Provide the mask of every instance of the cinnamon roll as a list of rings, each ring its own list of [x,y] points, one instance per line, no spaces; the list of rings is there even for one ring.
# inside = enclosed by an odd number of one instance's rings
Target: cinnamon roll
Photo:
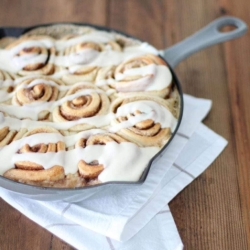
[[[61,133],[56,129],[52,127],[44,126],[43,127],[39,127],[34,129],[32,129],[26,132],[23,137],[27,137],[35,134],[44,133]]]
[[[113,66],[108,66],[100,68],[97,74],[96,79],[95,81],[96,85],[105,90],[107,90],[109,89],[109,85],[115,82],[115,72],[116,66],[112,65]]]
[[[120,136],[112,133],[102,133],[100,134],[96,134],[92,135],[88,138],[82,138],[77,141],[75,147],[79,147],[84,148],[91,145],[105,145],[110,142],[114,142],[118,143],[127,142],[127,140],[126,140]],[[79,174],[83,177],[87,179],[92,179],[90,180],[97,178],[100,173],[104,170],[104,167],[101,163],[100,165],[97,159],[96,160],[89,162],[82,160],[78,163],[78,166]]]
[[[16,75],[12,73],[1,70],[0,71],[0,89],[3,90],[4,90],[9,93],[13,91],[14,87],[13,87],[15,79],[17,78],[17,75]]]
[[[5,172],[3,176],[9,179],[15,180],[16,181],[25,183],[29,184],[31,182],[35,182],[37,186],[41,182],[58,181],[62,179],[64,179],[64,171],[63,167],[57,165],[45,170],[38,170],[32,169],[34,170],[29,170],[28,168],[24,169],[19,169],[18,167],[15,169],[11,169]]]
[[[48,143],[39,143],[34,145],[30,145],[28,141],[32,142],[32,140],[27,140],[27,143],[20,147],[17,152],[18,155],[29,153],[34,154],[34,162],[31,156],[28,161],[26,157],[25,159],[20,161],[14,161],[15,168],[12,168],[4,172],[3,176],[10,179],[20,182],[29,184],[47,187],[68,188],[81,187],[86,185],[85,179],[80,176],[79,173],[74,173],[76,174],[69,173],[65,175],[64,167],[56,164],[50,167],[45,169],[43,165],[36,163],[36,154],[41,154],[56,153],[65,151],[66,147],[64,142],[59,140],[58,142]],[[23,133],[22,140],[31,136],[42,134],[43,137],[45,132],[46,133],[60,134],[58,130],[50,127],[42,127],[33,129],[25,133]]]
[[[44,169],[43,166],[31,161],[20,161],[15,163],[15,168],[9,170],[4,173],[4,176],[7,178],[26,183],[30,181],[36,182],[53,181],[57,181],[64,178],[64,168],[61,166],[53,166],[48,169]],[[57,143],[49,143],[47,144],[41,143],[31,146],[28,144],[26,144],[19,149],[17,153],[19,154],[30,153],[45,153],[54,152],[65,151],[65,144],[60,141]],[[39,128],[29,131],[23,136],[26,137],[37,134],[42,133],[59,133],[58,131],[52,128],[46,127]]]
[[[24,36],[19,38],[0,40],[0,158],[2,162],[0,168],[0,174],[13,180],[37,186],[70,188],[94,185],[101,183],[113,181],[137,181],[152,158],[168,141],[176,127],[180,109],[180,97],[177,87],[173,81],[170,68],[151,45],[111,32],[99,31],[93,28],[71,25],[66,27],[57,25],[34,29]]]
[[[75,147],[80,147],[85,148],[86,146],[93,145],[106,145],[106,143],[110,142],[114,142],[118,143],[118,144],[123,142],[127,142],[127,140],[126,140],[120,136],[114,133],[110,133],[106,132],[108,133],[100,133],[89,136],[89,138],[82,138],[77,141],[75,145]]]
[[[15,37],[4,37],[0,39],[0,48],[3,49],[8,45],[14,42],[16,39]]]
[[[169,95],[171,91],[172,81],[172,76],[170,71],[168,67],[164,61],[159,57],[152,54],[148,54],[138,57],[132,58],[122,63],[115,68],[106,68],[106,70],[100,70],[97,76],[96,80],[96,84],[99,86],[107,85],[111,88],[115,89],[120,95],[124,95],[125,93],[138,92],[142,93],[145,92],[165,98]]]
[[[55,67],[54,62],[56,51],[54,43],[54,39],[48,36],[32,36],[28,37],[22,37],[16,40],[5,48],[9,51],[13,65],[17,70],[18,74],[23,76],[28,75],[34,74],[39,75],[52,75],[55,71]]]
[[[41,133],[59,133],[59,131],[55,129],[50,127],[46,127],[46,126],[34,129],[28,131],[28,129],[26,128],[21,128],[20,130],[10,129],[10,128],[6,126],[7,127],[0,128],[0,147],[6,146],[12,142],[31,135]]]
[[[17,140],[23,137],[23,136],[27,131],[27,129],[25,128],[20,129],[19,131],[13,130],[8,127],[4,127],[0,129],[0,147],[1,147],[5,146],[9,144],[13,141]]]
[[[94,82],[94,80],[98,71],[99,67],[95,66],[79,66],[81,67],[76,67],[69,69],[69,73],[71,74],[67,74],[63,75],[61,79],[67,84],[73,84],[82,81],[90,82]]]
[[[110,104],[110,101],[107,95],[102,91],[93,85],[89,83],[78,83],[71,88],[67,93],[65,97],[69,99],[67,100],[53,110],[53,122],[61,122],[74,121],[78,120],[82,118],[90,118],[95,116],[104,115],[108,113]],[[94,127],[93,125],[85,123],[73,126],[70,130],[75,131],[79,131],[89,129]]]
[[[167,142],[171,135],[171,133],[175,128],[177,122],[168,105],[163,99],[156,96],[140,95],[129,96],[131,97],[122,97],[118,98],[112,103],[111,110],[115,115],[115,119],[111,123],[111,130],[115,132],[129,141],[133,142],[140,146],[144,147],[153,146],[157,146],[161,147]]]
[[[105,43],[101,43],[89,41],[80,41],[83,36],[75,35],[68,35],[61,40],[70,45],[63,50],[59,51],[58,55],[61,59],[65,61],[64,65],[68,69],[70,74],[66,74],[62,76],[62,80],[69,84],[73,84],[77,82],[82,81],[94,82],[97,72],[100,67],[93,65],[88,65],[97,58],[100,52],[107,50],[113,50],[120,51],[121,49],[120,45],[114,41],[109,41]]]
[[[20,81],[16,88],[15,94],[12,99],[12,104],[18,106],[28,105],[29,104],[43,102],[53,102],[57,100],[62,98],[65,94],[65,91],[60,91],[60,86],[63,86],[63,82],[57,79],[54,79],[46,77],[35,77],[26,79]],[[44,119],[52,120],[50,119],[49,118],[50,112],[45,110],[40,112],[38,116],[38,120],[46,120]]]
[[[5,103],[9,104],[10,103],[9,101],[12,95],[10,94],[14,91],[15,85],[15,80],[17,77],[15,74],[1,70],[0,71],[0,101],[1,103]]]

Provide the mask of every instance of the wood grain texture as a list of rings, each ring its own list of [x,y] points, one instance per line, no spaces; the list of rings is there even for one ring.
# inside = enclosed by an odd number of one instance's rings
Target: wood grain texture
[[[248,245],[250,249],[250,198],[249,194],[250,186],[250,172],[249,168],[250,156],[250,115],[249,109],[250,105],[250,100],[249,96],[250,90],[250,86],[249,82],[250,78],[250,73],[249,69],[250,61],[250,44],[249,46],[250,36],[248,31],[247,37],[239,39],[238,43],[234,42],[225,44],[224,50],[225,50],[226,65],[228,74],[228,81],[230,100],[232,111],[234,134],[235,132],[235,143],[238,162],[237,173],[241,206],[243,219],[245,223],[245,228],[247,233]],[[238,16],[241,16],[250,25],[250,18],[249,14],[250,8],[249,4],[246,5],[238,4],[233,1],[226,0],[224,4],[225,10],[229,13],[233,13]]]
[[[250,35],[248,34],[242,38],[209,48],[194,55],[180,64],[176,70],[185,92],[198,97],[213,99],[213,108],[204,123],[223,136],[230,142],[223,154],[205,172],[183,191],[169,204],[173,214],[186,250],[245,250],[250,249],[250,172],[249,168],[250,156],[250,114],[249,110],[250,104],[250,73],[249,69],[250,61]],[[183,0],[129,0],[125,1],[119,0],[52,0],[35,1],[29,0],[22,1],[14,0],[10,1],[2,0],[0,4],[0,26],[21,26],[62,21],[87,22],[109,26],[131,34],[149,42],[160,49],[170,46],[183,39],[201,28],[216,18],[227,14],[236,16],[241,18],[250,24],[250,6],[248,0],[212,0],[208,1],[198,0],[187,1]],[[73,248],[26,218],[1,200],[0,205],[0,250],[15,249],[39,249],[46,250],[69,249]]]
[[[0,4],[1,8],[0,22],[1,26],[26,26],[46,23],[67,21],[76,22],[82,22],[105,25],[107,16],[106,14],[107,2],[106,0],[98,1],[100,0],[74,0],[70,1],[66,0],[54,0],[52,1],[48,0],[38,1],[26,0],[22,1],[14,0],[11,1],[7,0],[1,0]]]
[[[230,69],[227,68],[227,54],[224,49],[229,45],[246,41],[246,37],[233,41],[212,47],[196,54],[180,64],[176,69],[183,86],[185,92],[198,97],[208,98],[213,100],[213,108],[205,122],[208,126],[226,138],[230,142],[225,151],[215,162],[211,167],[177,197],[173,201],[170,205],[172,211],[180,230],[182,238],[189,239],[185,243],[186,249],[248,249],[247,244],[247,236],[244,223],[246,221],[242,218],[244,209],[242,208],[238,174],[239,168],[239,161],[237,153],[236,137],[234,123],[237,119],[233,113],[235,104],[231,103],[231,90],[229,87],[229,74],[232,74]],[[205,3],[201,1],[178,1],[178,5],[174,8],[169,1],[166,5],[166,11],[170,8],[174,9],[169,14],[169,21],[167,18],[166,40],[171,39],[169,46],[181,40],[223,14],[226,9],[216,1],[210,1]],[[242,67],[248,68],[242,62],[236,66],[235,62],[231,61],[229,66],[238,69]],[[241,86],[238,78],[235,83],[242,91]],[[242,197],[245,201],[247,198],[247,189],[245,189],[245,193]],[[247,127],[245,126],[242,131],[246,131]],[[247,163],[244,168],[247,172]],[[244,158],[248,155],[245,151]],[[190,13],[192,13],[192,19],[190,19]]]

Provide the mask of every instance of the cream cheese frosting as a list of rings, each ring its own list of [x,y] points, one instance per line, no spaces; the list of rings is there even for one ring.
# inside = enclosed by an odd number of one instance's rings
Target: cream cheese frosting
[[[5,48],[0,50],[0,69],[4,72],[11,72],[16,77],[5,79],[0,79],[0,142],[2,146],[0,150],[0,174],[17,181],[39,185],[49,184],[53,186],[52,182],[63,181],[63,176],[75,174],[84,179],[87,184],[89,180],[96,179],[100,182],[119,181],[138,181],[141,175],[151,159],[167,142],[176,128],[178,119],[173,111],[173,103],[178,103],[178,97],[171,97],[174,85],[171,72],[166,63],[158,56],[158,50],[146,43],[141,43],[137,45],[121,47],[116,40],[116,36],[112,33],[97,30],[89,33],[56,40],[48,36],[41,36],[21,37]],[[50,175],[46,176],[47,171],[55,166],[60,166],[64,174],[56,176]],[[37,179],[33,176],[39,175],[39,170],[45,176]],[[63,145],[60,149],[56,146],[59,141]]]

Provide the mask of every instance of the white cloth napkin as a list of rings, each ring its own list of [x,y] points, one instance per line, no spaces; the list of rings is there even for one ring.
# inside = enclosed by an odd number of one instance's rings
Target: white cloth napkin
[[[206,169],[225,147],[227,143],[223,138],[216,134],[205,126],[201,124],[201,120],[206,116],[211,106],[211,101],[185,95],[184,101],[185,105],[183,121],[177,135],[164,153],[152,167],[145,183],[139,186],[124,186],[108,187],[102,190],[94,191],[88,199],[79,198],[79,202],[75,203],[61,202],[45,202],[30,200],[0,188],[0,196],[28,217],[58,236],[79,249],[136,249],[136,245],[143,249],[182,249],[182,244],[169,209],[166,204],[179,192],[195,178]]]

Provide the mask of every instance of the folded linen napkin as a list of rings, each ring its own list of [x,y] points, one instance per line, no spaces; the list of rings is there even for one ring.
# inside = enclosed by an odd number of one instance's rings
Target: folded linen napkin
[[[124,185],[109,186],[93,191],[92,195],[86,200],[84,196],[78,195],[79,197],[74,196],[74,200],[79,199],[78,203],[60,202],[43,202],[44,205],[52,210],[81,225],[92,230],[109,237],[121,241],[125,241],[132,237],[135,233],[147,224],[150,219],[157,213],[154,209],[141,213],[146,206],[156,194],[160,191],[161,187],[160,183],[168,175],[168,171],[183,149],[188,142],[190,137],[198,127],[201,121],[207,114],[211,107],[211,101],[192,97],[185,95],[184,100],[184,111],[182,123],[176,135],[162,157],[158,158],[151,168],[147,178],[143,185],[124,186]],[[133,218],[146,213],[146,217],[140,221],[140,226],[133,227],[133,223],[130,223]],[[131,230],[126,230],[127,227],[132,228]],[[79,221],[79,218],[85,219]]]
[[[185,96],[185,105],[183,121],[178,133],[165,153],[152,167],[146,182],[142,185],[117,189],[108,188],[95,193],[87,199],[76,203],[58,202],[40,202],[26,199],[15,194],[1,189],[1,197],[30,218],[79,249],[99,249],[98,245],[104,242],[101,249],[122,249],[132,249],[139,244],[144,249],[175,249],[182,246],[172,219],[170,212],[163,212],[168,210],[165,206],[170,200],[206,168],[207,168],[223,149],[226,145],[226,141],[200,123],[210,109],[211,102],[206,100]],[[169,214],[166,220],[162,219],[158,220],[156,214],[165,214]],[[140,237],[146,231],[149,235],[142,237],[147,239],[147,243],[144,248],[144,243]],[[176,236],[171,238],[167,237],[165,232],[171,233]],[[158,231],[152,229],[156,222]],[[123,241],[128,240],[125,244],[117,241],[118,240]],[[171,167],[169,171],[166,171],[166,166]],[[101,240],[94,241],[90,239],[97,238]],[[77,238],[76,235],[83,235]],[[161,232],[161,227],[165,230]],[[161,241],[162,246],[159,245]]]
[[[7,202],[22,213],[35,222],[77,249],[84,250],[133,250],[139,248],[145,250],[159,249],[166,250],[181,250],[183,247],[182,243],[172,216],[168,206],[166,205],[163,210],[156,215],[139,233],[128,241],[123,243],[111,239],[86,228],[74,223],[71,221],[47,208],[33,200],[27,201],[27,199],[1,188],[0,189],[0,196]]]

